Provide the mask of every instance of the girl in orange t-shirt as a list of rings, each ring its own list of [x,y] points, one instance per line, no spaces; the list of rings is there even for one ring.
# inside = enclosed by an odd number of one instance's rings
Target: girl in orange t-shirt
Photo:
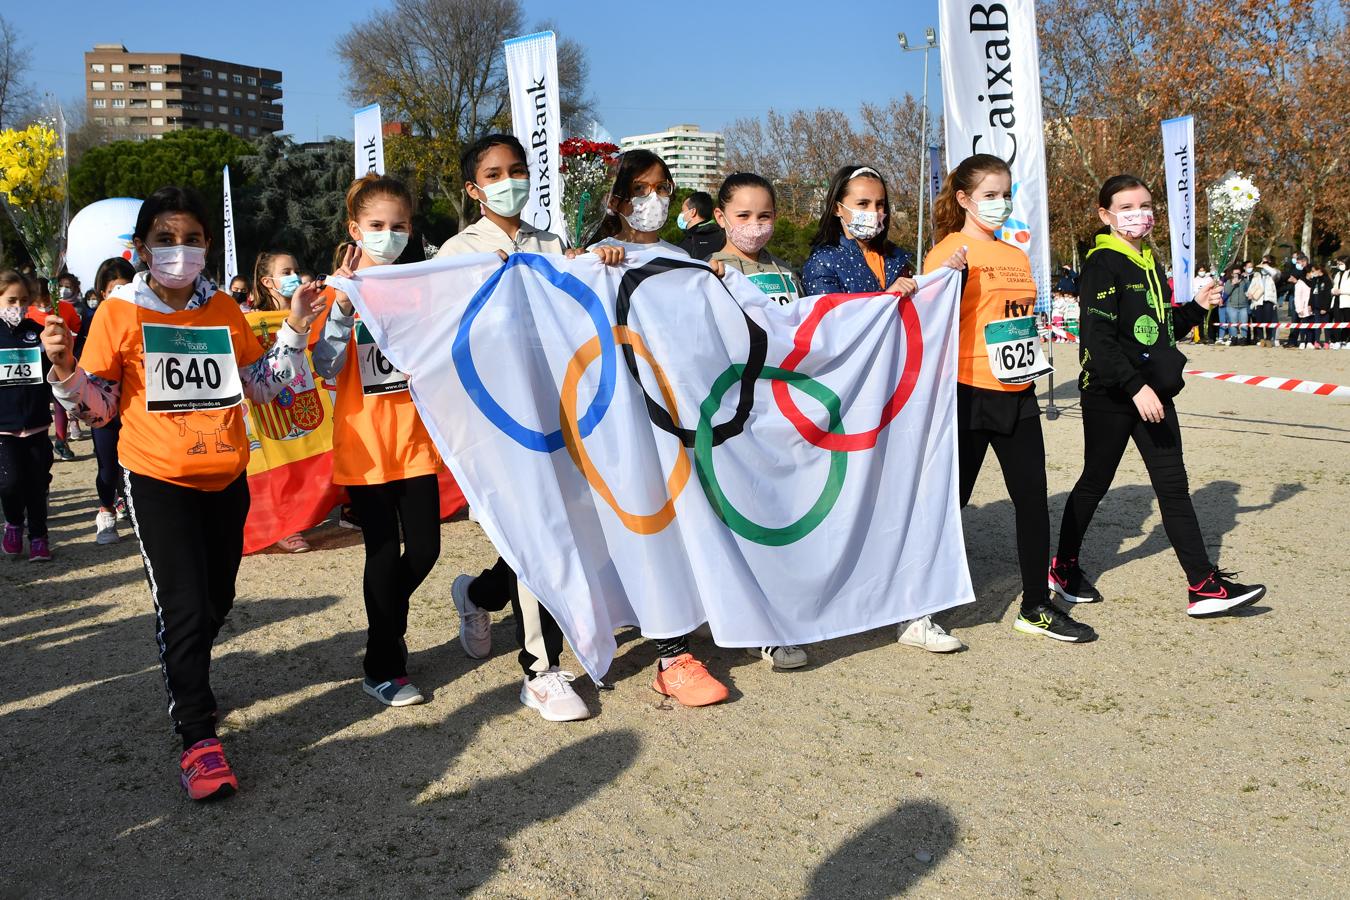
[[[217,706],[208,681],[212,646],[233,603],[249,499],[246,471],[249,449],[240,400],[266,404],[290,381],[304,361],[305,336],[322,308],[319,285],[293,295],[290,316],[265,354],[233,299],[202,274],[210,241],[210,221],[200,196],[188,189],[166,186],[142,203],[133,235],[137,255],[150,266],[100,304],[77,365],[73,352],[74,337],[58,315],[48,315],[41,340],[53,365],[48,377],[54,395],[74,417],[96,427],[121,416],[118,456],[123,470],[125,493],[155,607],[160,661],[175,731],[183,738],[179,781],[194,801],[232,795],[239,786],[216,737]]]
[[[957,411],[960,499],[963,508],[969,500],[987,450],[994,448],[1015,512],[1015,538],[1023,587],[1021,611],[1013,627],[1019,632],[1042,635],[1064,642],[1087,642],[1097,638],[1093,629],[1074,620],[1050,602],[1046,576],[1049,553],[1049,522],[1044,444],[1033,380],[1044,374],[1034,313],[1036,289],[1027,255],[996,236],[1012,212],[1012,174],[1004,159],[979,153],[962,161],[948,176],[934,206],[935,233],[941,238],[926,259],[928,269],[962,247],[967,247],[967,268],[960,306]]]
[[[344,293],[337,291],[320,341],[313,350],[314,372],[338,386],[333,419],[334,482],[346,486],[361,527],[366,551],[363,590],[368,622],[363,691],[385,705],[402,706],[423,702],[423,695],[407,677],[406,631],[410,597],[432,569],[440,551],[440,499],[437,473],[443,463],[412,402],[406,377],[390,365],[363,324],[355,318],[353,305]],[[411,194],[400,181],[370,173],[353,183],[346,196],[350,236],[356,242],[335,274],[354,278],[353,270],[394,263],[408,243],[414,206]]]

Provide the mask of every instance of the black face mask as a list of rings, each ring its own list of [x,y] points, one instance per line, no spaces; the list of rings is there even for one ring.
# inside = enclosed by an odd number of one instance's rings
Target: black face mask
[[[247,301],[248,293],[247,291],[239,290],[231,292],[233,298],[239,303],[243,303]]]

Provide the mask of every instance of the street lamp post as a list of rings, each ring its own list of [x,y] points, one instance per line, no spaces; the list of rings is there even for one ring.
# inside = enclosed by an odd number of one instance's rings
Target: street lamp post
[[[924,53],[924,68],[921,111],[920,163],[918,185],[918,229],[915,266],[916,271],[921,272],[922,268],[925,218],[924,213],[924,197],[928,186],[925,179],[928,156],[927,133],[927,104],[929,61],[929,51],[937,48],[938,44],[935,31],[932,27],[926,27],[925,32],[925,45],[921,46],[911,47],[904,32],[898,33],[898,39],[902,52],[918,51]]]

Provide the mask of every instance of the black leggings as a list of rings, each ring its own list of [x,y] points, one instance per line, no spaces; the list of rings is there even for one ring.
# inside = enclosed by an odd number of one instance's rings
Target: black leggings
[[[121,469],[118,462],[118,442],[121,425],[120,416],[103,426],[92,428],[92,440],[98,467],[96,478],[96,489],[100,506],[110,511],[114,508],[117,496],[121,489]]]
[[[1178,416],[1174,407],[1168,403],[1162,423],[1145,423],[1134,410],[1124,411],[1106,410],[1085,405],[1082,409],[1084,432],[1084,468],[1065,506],[1058,547],[1058,558],[1072,561],[1078,558],[1085,533],[1098,506],[1111,484],[1128,442],[1132,439],[1141,454],[1160,507],[1164,528],[1190,584],[1198,584],[1213,570],[1189,493],[1188,478],[1184,463]]]
[[[363,580],[364,601],[368,619],[368,638],[364,664],[365,674],[376,683],[406,676],[406,633],[410,597],[434,567],[440,551],[440,493],[436,475],[426,475],[382,484],[348,486],[348,494],[361,525],[366,552]]]
[[[1023,415],[1012,407],[1018,403],[1034,403],[1034,397],[990,397],[991,391],[958,385],[958,437],[960,504],[963,509],[968,503],[988,449],[992,447],[999,462],[1005,485],[1014,508],[1016,546],[1022,585],[1022,607],[1029,608],[1045,602],[1047,595],[1047,573],[1050,536],[1044,442],[1039,415]],[[972,427],[972,420],[979,424],[979,415],[972,416],[971,403],[1001,406],[1018,415],[994,428]]]
[[[48,496],[54,455],[51,441],[45,430],[27,437],[0,434],[0,504],[6,522],[21,528],[26,527],[30,538],[47,538]]]
[[[168,699],[169,716],[186,749],[198,741],[216,736],[217,705],[210,684],[210,667],[213,645],[234,602],[236,578],[243,550],[243,530],[250,504],[247,477],[242,474],[222,491],[201,491],[125,471],[124,489],[156,613],[155,631]]]

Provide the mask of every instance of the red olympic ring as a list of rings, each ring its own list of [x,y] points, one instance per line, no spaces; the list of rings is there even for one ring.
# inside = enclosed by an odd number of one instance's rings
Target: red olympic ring
[[[908,401],[917,382],[922,363],[923,341],[919,317],[912,298],[902,297],[897,300],[898,315],[897,326],[902,325],[906,341],[906,353],[903,370],[894,392],[883,408],[878,426],[868,431],[853,433],[832,433],[819,427],[800,411],[789,391],[788,382],[776,380],[772,384],[772,392],[779,409],[806,441],[821,449],[848,452],[871,449],[876,445],[881,431],[887,427]],[[838,294],[822,297],[799,327],[794,337],[794,348],[779,365],[780,370],[793,371],[809,353],[816,328],[826,314],[845,302],[882,296],[878,293],[863,294]]]

